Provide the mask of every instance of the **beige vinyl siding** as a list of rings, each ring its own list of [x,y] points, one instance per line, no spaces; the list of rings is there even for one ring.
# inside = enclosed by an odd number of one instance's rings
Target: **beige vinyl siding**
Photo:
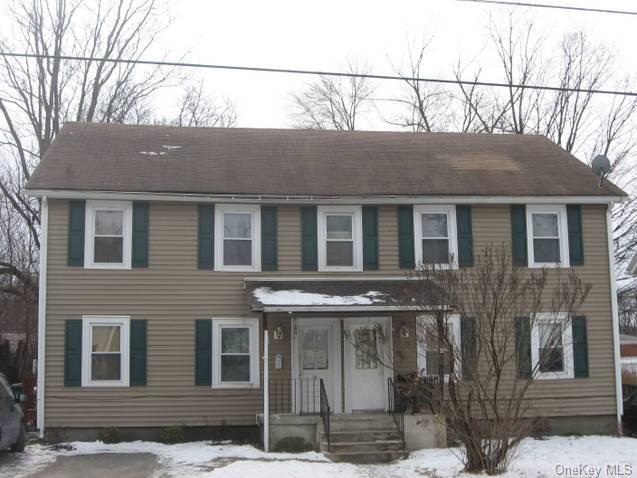
[[[152,202],[150,208],[149,269],[117,270],[93,270],[67,266],[68,201],[50,199],[47,297],[45,427],[140,426],[242,424],[255,424],[255,415],[262,412],[261,390],[213,390],[207,386],[194,386],[194,320],[215,317],[259,317],[250,311],[243,283],[244,276],[256,273],[219,272],[197,269],[197,204]],[[588,318],[590,378],[536,383],[531,393],[538,410],[547,415],[599,415],[615,413],[613,356],[605,214],[604,206],[583,206],[585,266],[576,268],[583,277],[594,285],[582,311]],[[63,387],[64,321],[90,314],[123,315],[148,320],[148,385],[144,387],[87,389]],[[278,271],[261,275],[314,275],[318,272],[302,272],[300,262],[300,209],[296,206],[280,206],[278,210]],[[475,251],[486,243],[510,243],[510,215],[508,206],[474,206],[473,217]],[[380,206],[379,211],[379,271],[367,272],[363,275],[403,275],[398,266],[396,206]],[[290,329],[288,316],[274,316],[268,319],[270,331],[277,325],[283,326],[284,341],[271,341],[271,377],[290,377]],[[409,339],[397,339],[398,328],[404,317],[394,319],[394,344],[406,344],[395,357],[396,369],[415,369],[416,355],[413,328]],[[283,369],[273,369],[274,353],[283,353]]]

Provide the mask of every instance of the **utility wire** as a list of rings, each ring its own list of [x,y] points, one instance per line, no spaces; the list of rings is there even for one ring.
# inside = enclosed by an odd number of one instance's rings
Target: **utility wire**
[[[432,83],[474,86],[481,86],[563,92],[569,92],[591,94],[615,95],[631,97],[637,97],[637,92],[616,90],[560,87],[555,86],[537,85],[513,84],[489,81],[479,81],[425,77],[415,77],[392,75],[371,74],[315,70],[277,68],[213,64],[152,60],[138,60],[115,58],[102,58],[87,56],[55,55],[4,52],[0,51],[0,57],[43,59],[51,59],[75,61],[115,63],[192,68],[273,73],[358,78],[362,78],[378,80],[391,80]]]
[[[515,6],[532,7],[555,9],[560,9],[577,11],[614,14],[631,15],[637,15],[637,12],[633,11],[612,10],[608,9],[594,8],[578,7],[562,5],[548,4],[539,4],[527,2],[518,2],[499,0],[457,0],[455,1],[478,3]]]

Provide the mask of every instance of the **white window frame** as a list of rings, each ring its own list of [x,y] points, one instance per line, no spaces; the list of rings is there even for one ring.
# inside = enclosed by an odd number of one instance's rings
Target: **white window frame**
[[[84,267],[90,269],[131,269],[132,228],[132,202],[128,201],[111,201],[92,200],[86,201],[85,218],[85,246]],[[114,210],[123,212],[123,241],[122,262],[118,263],[103,263],[94,261],[95,216],[96,210]]]
[[[317,208],[318,250],[318,271],[338,271],[363,272],[362,214],[362,206],[334,206],[320,206]],[[327,266],[327,216],[331,215],[352,215],[353,266]]]
[[[255,318],[212,318],[212,388],[224,389],[245,389],[258,388],[260,384],[259,353],[260,348],[259,339],[259,319]],[[249,329],[250,347],[250,382],[221,382],[221,330],[225,327],[232,328],[245,327]]]
[[[443,269],[458,269],[458,249],[457,230],[456,209],[456,205],[415,205],[413,209],[414,219],[414,235],[415,259],[416,265],[422,264],[423,258],[423,254],[422,243],[423,239],[422,234],[422,214],[447,214],[447,221],[449,248],[449,252],[452,257],[449,263],[435,264],[436,267]]]
[[[574,359],[572,333],[572,328],[568,314],[537,314],[533,322],[533,326],[531,332],[531,347],[532,369],[537,371],[534,378],[542,380],[561,379],[567,379],[574,378]],[[560,372],[541,372],[539,368],[539,347],[540,343],[539,336],[539,324],[544,323],[555,323],[558,322],[569,322],[562,329],[562,344],[564,356],[564,371]]]
[[[82,317],[82,366],[81,377],[82,387],[129,387],[130,353],[129,347],[130,339],[130,316],[106,316],[86,315]],[[91,380],[92,364],[92,326],[112,326],[114,325],[120,326],[120,380]]]
[[[241,204],[215,204],[215,211],[214,267],[216,271],[247,272],[261,272],[261,209],[259,205]],[[223,221],[225,213],[251,214],[251,249],[252,265],[224,265],[224,225]]]
[[[570,267],[569,252],[567,214],[565,205],[526,205],[527,237],[528,263],[530,268],[537,268],[546,267],[551,268]],[[534,242],[532,216],[534,214],[556,214],[558,219],[558,230],[561,262],[557,263],[536,262],[534,255]]]
[[[438,371],[431,373],[427,370],[426,355],[426,344],[420,338],[420,331],[426,326],[424,322],[433,322],[435,325],[435,318],[432,314],[417,315],[416,322],[417,363],[418,376],[432,377],[437,376]],[[453,334],[455,345],[458,351],[462,351],[461,322],[461,316],[458,314],[449,314],[447,317],[448,326],[451,330]],[[458,358],[458,363],[454,364],[454,369],[456,376],[460,378],[462,375],[462,358],[460,354]],[[449,374],[444,374],[444,381],[447,382],[449,378]]]

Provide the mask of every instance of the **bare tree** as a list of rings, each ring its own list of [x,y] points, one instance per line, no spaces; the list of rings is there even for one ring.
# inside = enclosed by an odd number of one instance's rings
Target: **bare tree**
[[[302,92],[293,94],[294,111],[293,116],[298,127],[316,129],[356,130],[358,121],[371,102],[374,89],[367,79],[363,77],[336,78],[328,76],[319,76],[318,79],[308,84]],[[348,66],[349,72],[353,74],[364,74],[369,71],[365,64],[360,65],[355,62],[350,62]]]
[[[177,116],[171,121],[167,123],[177,126],[206,127],[232,127],[236,125],[237,115],[235,107],[232,101],[228,98],[224,98],[221,103],[217,102],[213,96],[206,92],[203,81],[200,81],[194,84],[190,84],[185,86],[183,94],[180,100],[179,110]]]
[[[468,472],[500,473],[506,469],[520,441],[532,432],[538,421],[539,412],[527,397],[535,379],[542,373],[559,373],[572,358],[567,351],[571,345],[565,338],[579,339],[571,335],[571,317],[578,309],[590,290],[590,284],[584,282],[571,270],[565,278],[558,270],[532,272],[512,265],[509,250],[504,247],[485,247],[476,257],[474,267],[452,270],[421,263],[410,275],[415,282],[397,302],[402,306],[419,314],[423,318],[418,322],[417,339],[420,349],[426,352],[427,374],[438,379],[425,382],[430,407],[445,417],[447,425],[462,446],[461,458]],[[531,353],[531,333],[537,326],[539,342]],[[460,328],[452,325],[454,316],[463,321]],[[462,328],[463,340],[458,340]]]

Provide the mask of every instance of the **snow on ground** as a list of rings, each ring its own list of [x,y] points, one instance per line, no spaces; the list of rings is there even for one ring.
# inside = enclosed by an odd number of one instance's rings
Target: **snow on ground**
[[[364,294],[348,296],[339,296],[315,293],[306,292],[299,290],[283,290],[275,291],[268,287],[260,287],[253,290],[253,294],[263,305],[365,305],[369,305],[378,302],[383,302],[380,298],[383,294],[377,291],[369,291]]]
[[[385,465],[357,465],[329,462],[321,454],[312,452],[296,454],[280,453],[266,453],[253,447],[228,444],[211,445],[206,442],[198,442],[170,445],[147,442],[138,442],[114,444],[75,442],[73,451],[55,451],[46,446],[34,445],[29,447],[15,470],[6,469],[7,476],[24,477],[35,471],[41,471],[58,456],[88,455],[98,453],[149,453],[157,456],[162,469],[158,475],[179,477],[270,478],[350,477],[359,478],[452,477],[459,476],[468,477],[472,475],[462,473],[457,449],[435,449],[413,452],[408,459]],[[583,437],[553,437],[543,440],[528,439],[523,442],[509,471],[501,476],[505,478],[532,478],[566,476],[593,476],[597,477],[630,476],[637,474],[637,439],[627,438],[587,436]]]

